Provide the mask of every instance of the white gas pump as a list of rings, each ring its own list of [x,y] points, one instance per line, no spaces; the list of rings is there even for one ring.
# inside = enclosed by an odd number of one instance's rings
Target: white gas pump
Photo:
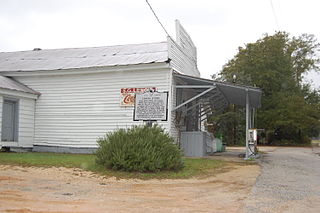
[[[247,130],[249,131],[248,148],[248,157],[251,157],[256,155],[257,153],[257,129],[251,129]]]

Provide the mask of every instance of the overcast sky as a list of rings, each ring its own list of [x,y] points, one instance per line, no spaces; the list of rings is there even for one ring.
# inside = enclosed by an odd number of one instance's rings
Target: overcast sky
[[[44,49],[53,48],[105,46],[123,44],[157,42],[166,40],[166,35],[151,12],[145,0],[0,0],[0,52],[7,51],[30,50],[36,47]],[[271,34],[278,30],[286,31],[293,35],[298,36],[303,33],[314,34],[320,42],[320,0],[186,0],[148,0],[170,35],[175,39],[175,27],[174,20],[178,19],[190,35],[198,49],[198,66],[202,77],[209,78],[213,74],[219,72],[224,64],[236,54],[238,47],[250,42],[254,42],[266,33]],[[320,84],[320,75],[314,74],[308,79],[312,79],[318,87]]]

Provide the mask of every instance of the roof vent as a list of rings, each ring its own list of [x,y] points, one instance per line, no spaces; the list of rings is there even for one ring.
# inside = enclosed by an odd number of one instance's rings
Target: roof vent
[[[40,48],[34,48],[33,51],[39,51],[43,49]]]

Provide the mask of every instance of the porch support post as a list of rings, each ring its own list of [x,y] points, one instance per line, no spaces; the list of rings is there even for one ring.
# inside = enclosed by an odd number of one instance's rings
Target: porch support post
[[[251,113],[250,112],[249,95],[248,89],[246,89],[246,148],[245,159],[248,159],[249,157],[249,130],[248,132],[249,128],[249,123],[251,118],[250,115]]]
[[[253,108],[252,111],[252,123],[251,128],[258,128],[256,127],[255,126],[255,108]]]

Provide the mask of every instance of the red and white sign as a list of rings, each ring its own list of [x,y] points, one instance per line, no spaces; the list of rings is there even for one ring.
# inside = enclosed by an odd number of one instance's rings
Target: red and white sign
[[[156,87],[146,87],[142,88],[121,88],[120,93],[121,91],[120,101],[120,105],[123,106],[134,106],[135,100],[135,94],[141,94],[147,91],[156,91]]]

